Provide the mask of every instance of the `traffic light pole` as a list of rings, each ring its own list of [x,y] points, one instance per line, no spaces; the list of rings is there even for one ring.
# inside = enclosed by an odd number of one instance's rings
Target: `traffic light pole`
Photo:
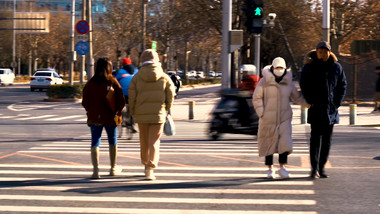
[[[257,74],[258,72],[259,76],[261,76],[260,59],[260,44],[261,34],[254,34],[255,51],[255,59],[254,63],[256,67],[257,70]]]
[[[232,0],[224,0],[223,3],[223,17],[222,38],[222,89],[227,89],[231,87],[231,71],[230,73],[231,65],[231,55],[229,51],[229,33],[232,27],[231,21],[232,19]]]

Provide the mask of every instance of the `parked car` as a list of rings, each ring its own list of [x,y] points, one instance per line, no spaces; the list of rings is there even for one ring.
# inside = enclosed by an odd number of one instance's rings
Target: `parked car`
[[[197,71],[196,74],[196,78],[199,79],[204,79],[205,77],[204,72],[202,71]]]
[[[38,90],[42,91],[42,89],[46,89],[51,85],[63,84],[63,80],[62,76],[58,75],[59,74],[55,72],[55,69],[49,69],[51,68],[47,69],[37,69],[37,70],[31,78],[30,85],[31,92],[37,89],[40,89]]]
[[[7,68],[0,68],[0,84],[2,85],[9,84],[7,85],[12,85],[14,81],[15,77],[15,76],[12,70]]]
[[[209,75],[208,73],[209,78],[215,78],[216,76],[216,75],[215,71],[209,71]]]
[[[186,73],[188,79],[195,79],[196,75],[196,71],[195,70],[191,70]]]

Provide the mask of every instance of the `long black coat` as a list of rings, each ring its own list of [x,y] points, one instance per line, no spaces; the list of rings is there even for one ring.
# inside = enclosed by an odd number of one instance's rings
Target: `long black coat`
[[[339,123],[339,118],[338,109],[342,104],[346,91],[347,83],[345,74],[342,67],[338,62],[336,56],[332,53],[326,63],[317,59],[316,50],[308,53],[305,59],[305,64],[302,70],[300,81],[300,86],[304,97],[308,103],[312,105],[308,111],[308,115],[307,122],[317,124],[335,124]]]

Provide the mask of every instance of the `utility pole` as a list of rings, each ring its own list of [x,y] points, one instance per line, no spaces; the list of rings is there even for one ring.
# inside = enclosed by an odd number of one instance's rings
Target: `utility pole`
[[[15,57],[16,59],[16,34],[15,30],[16,26],[15,25],[16,21],[15,17],[16,19],[16,0],[13,0],[13,42],[12,59],[12,68],[14,75],[15,73],[16,61]]]
[[[223,3],[223,14],[222,41],[222,89],[227,89],[231,87],[231,71],[230,73],[231,65],[231,55],[229,51],[229,36],[232,24],[231,25],[232,15],[232,1],[230,0],[224,0]]]
[[[80,83],[84,83],[84,78],[85,64],[86,60],[85,59],[85,55],[81,55],[81,59],[80,76]],[[86,20],[86,4],[87,6],[86,0],[82,0],[82,20]]]
[[[74,43],[74,37],[75,19],[75,0],[72,0],[71,21],[71,27],[70,38],[71,42],[70,57],[70,62],[69,79],[69,84],[72,85],[73,85],[73,81],[74,65],[75,58]]]
[[[330,43],[330,0],[323,0],[323,20],[322,24],[323,36],[323,41]]]
[[[93,54],[92,35],[93,30],[92,17],[92,6],[91,1],[93,0],[87,0],[87,11],[88,15],[87,15],[89,26],[88,40],[89,46],[89,50],[88,57],[86,61],[88,62],[87,67],[87,80],[90,80],[91,78],[94,74],[94,63]]]

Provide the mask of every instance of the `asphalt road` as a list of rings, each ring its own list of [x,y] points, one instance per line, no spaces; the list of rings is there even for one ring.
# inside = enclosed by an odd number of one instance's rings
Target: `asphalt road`
[[[143,167],[140,163],[138,135],[134,136],[132,140],[119,139],[118,163],[124,168],[122,174],[115,177],[108,176],[109,164],[107,143],[104,137],[101,147],[101,180],[91,180],[90,149],[90,133],[86,123],[85,113],[79,102],[44,102],[45,92],[30,92],[27,85],[15,85],[0,88],[0,213],[208,213],[344,213],[380,213],[379,185],[380,169],[380,157],[379,131],[377,127],[335,126],[333,144],[327,170],[331,177],[327,179],[309,180],[308,145],[309,125],[293,124],[294,153],[289,156],[289,169],[292,179],[284,180],[279,179],[269,180],[265,179],[265,169],[263,161],[257,154],[257,143],[253,136],[226,134],[218,141],[210,141],[207,130],[210,111],[218,100],[218,87],[211,87],[182,91],[175,103],[173,115],[177,128],[177,134],[173,136],[162,136],[160,165],[156,172],[158,181],[145,181],[143,175]],[[195,120],[187,120],[187,105],[188,101],[196,101]]]

